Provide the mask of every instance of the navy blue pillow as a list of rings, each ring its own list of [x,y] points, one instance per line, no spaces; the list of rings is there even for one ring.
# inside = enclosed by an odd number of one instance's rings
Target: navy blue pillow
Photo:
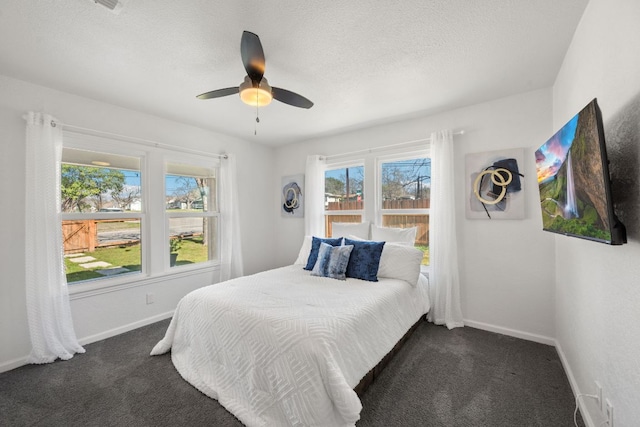
[[[346,277],[356,278],[369,281],[378,282],[377,275],[381,256],[385,242],[362,241],[352,240],[345,238],[345,245],[353,245],[354,249],[352,250],[346,272]]]
[[[319,238],[314,236],[312,239],[312,244],[311,249],[306,266],[303,269],[311,271],[315,265],[317,260],[318,256],[319,249],[322,242],[326,243],[332,246],[340,246],[342,243],[342,237],[333,239],[334,238]]]

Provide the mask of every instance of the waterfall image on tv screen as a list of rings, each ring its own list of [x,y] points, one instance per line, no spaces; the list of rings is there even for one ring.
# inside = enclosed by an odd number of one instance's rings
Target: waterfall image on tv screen
[[[617,226],[610,195],[610,186],[602,122],[595,98],[536,151],[536,165],[544,230],[608,243],[619,244],[623,242],[612,241],[612,224]]]

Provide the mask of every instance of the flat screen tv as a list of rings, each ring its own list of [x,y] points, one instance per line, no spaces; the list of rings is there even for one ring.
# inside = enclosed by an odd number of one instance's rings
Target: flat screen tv
[[[614,245],[620,245],[627,242],[625,226],[616,218],[612,197],[611,186],[601,113],[595,98],[577,114],[535,152],[537,174],[543,223],[543,230],[566,235]]]

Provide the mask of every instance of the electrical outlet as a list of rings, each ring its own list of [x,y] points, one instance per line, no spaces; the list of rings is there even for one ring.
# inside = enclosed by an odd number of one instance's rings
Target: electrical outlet
[[[605,403],[605,416],[606,414],[608,424],[607,425],[608,427],[612,427],[614,426],[613,421],[613,406],[609,400],[610,399],[606,399]]]
[[[154,293],[147,293],[146,296],[146,303],[147,305],[152,304],[155,302],[155,297]]]
[[[598,407],[598,408],[602,413],[603,411],[603,407],[602,402],[603,404],[602,395],[602,389],[601,385],[598,381],[594,381],[596,389],[596,396]]]

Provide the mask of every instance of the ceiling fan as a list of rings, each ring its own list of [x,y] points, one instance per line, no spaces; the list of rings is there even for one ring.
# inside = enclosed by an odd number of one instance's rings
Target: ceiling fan
[[[244,31],[242,35],[241,44],[241,56],[244,67],[247,73],[242,83],[237,87],[232,87],[210,91],[197,96],[198,99],[209,99],[222,97],[239,93],[242,101],[251,106],[266,106],[274,99],[292,106],[309,109],[313,106],[313,102],[302,96],[293,92],[283,89],[270,86],[266,78],[264,78],[265,64],[265,58],[261,42],[257,35],[248,31]]]

